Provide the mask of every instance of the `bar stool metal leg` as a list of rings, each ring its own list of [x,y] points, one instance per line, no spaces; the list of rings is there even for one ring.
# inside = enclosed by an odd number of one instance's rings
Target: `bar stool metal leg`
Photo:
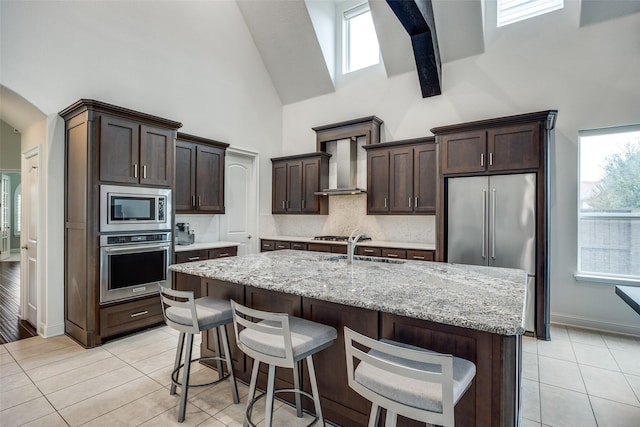
[[[259,369],[260,361],[254,360],[249,390],[247,399],[246,414],[245,419],[244,417],[243,427],[249,427],[250,410],[252,409],[252,403],[254,399],[255,395],[257,379]]]
[[[293,371],[294,387],[296,390],[300,390],[300,383],[298,369],[298,363],[296,363],[292,371]],[[302,417],[301,397],[299,393],[295,393],[295,401],[296,407],[297,417]]]
[[[313,398],[316,414],[320,425],[324,425],[324,421],[321,408],[320,401],[315,372],[312,355],[308,355],[306,359],[309,373],[310,380],[310,384],[312,389]]]
[[[214,350],[217,356],[221,358],[220,345],[220,335],[218,332],[219,327],[211,330],[212,331]],[[222,360],[217,358],[216,362],[216,366],[218,374],[219,380],[224,376]]]
[[[265,416],[264,427],[271,427],[272,425],[273,406],[274,402],[275,382],[275,365],[270,364],[268,372],[268,378],[266,399],[265,406]]]
[[[183,422],[185,418],[186,407],[189,384],[189,378],[190,372],[193,341],[193,334],[188,334],[187,339],[187,346],[186,350],[185,361],[183,371],[183,377],[181,389],[180,394],[180,405],[178,418],[178,422]]]
[[[240,402],[239,397],[236,380],[233,368],[230,349],[227,331],[226,330],[226,325],[221,325],[220,327],[223,345],[224,347],[224,353],[231,385],[232,392],[232,396],[235,404],[238,404]]]
[[[179,335],[178,345],[177,347],[175,360],[174,365],[174,371],[179,368],[182,358],[183,354],[184,340],[185,334],[186,333],[182,332]],[[170,389],[170,395],[175,395],[176,391],[176,384],[172,382]]]
[[[372,402],[372,406],[369,420],[368,427],[375,427],[377,426],[380,414],[380,406]]]

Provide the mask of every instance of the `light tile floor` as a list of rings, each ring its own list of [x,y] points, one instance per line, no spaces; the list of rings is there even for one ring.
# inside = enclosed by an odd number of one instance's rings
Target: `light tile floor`
[[[0,346],[0,423],[1,427],[18,426],[154,426],[177,425],[178,397],[168,395],[169,379],[177,342],[177,333],[168,327],[159,327],[108,343],[87,351],[65,336],[49,338],[34,337]],[[577,329],[553,326],[551,342],[525,337],[523,345],[523,394],[522,427],[565,426],[640,426],[640,339]],[[220,427],[242,425],[247,387],[238,383],[242,404],[233,405],[229,385],[227,381],[215,386],[190,390],[185,426]],[[276,426],[301,426],[310,423],[309,415],[299,420],[290,406],[277,402],[273,420]],[[195,363],[192,373],[194,382],[203,379],[211,371]],[[256,422],[263,415],[264,406],[257,405],[255,411]],[[194,350],[200,345],[196,339]]]

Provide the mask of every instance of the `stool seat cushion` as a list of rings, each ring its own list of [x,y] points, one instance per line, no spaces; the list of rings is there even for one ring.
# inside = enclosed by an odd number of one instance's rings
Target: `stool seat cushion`
[[[195,303],[198,323],[198,328],[202,331],[214,328],[220,325],[232,322],[232,311],[230,302],[227,300],[223,300],[212,297],[202,297],[195,299]],[[165,312],[167,318],[172,321],[187,326],[192,326],[193,324],[191,311],[186,308],[172,307],[168,307]]]
[[[396,374],[379,368],[365,362],[361,361],[355,371],[355,381],[378,394],[402,404],[433,412],[442,412],[442,389],[440,383],[431,383]],[[469,387],[476,373],[476,365],[465,359],[453,357],[453,383],[454,405]],[[396,364],[425,371],[440,372],[440,366],[428,363],[411,361],[403,358],[386,354],[372,349],[369,354],[380,359]],[[429,353],[437,353],[429,350],[389,340],[382,340],[380,342]]]
[[[289,321],[291,336],[293,355],[294,359],[298,359],[301,356],[313,353],[313,349],[323,348],[326,344],[330,343],[337,338],[337,331],[333,327],[296,317],[290,316]],[[271,356],[284,358],[286,357],[284,340],[282,336],[273,335],[249,329],[245,329],[240,332],[239,337],[240,342],[258,352]],[[280,328],[280,322],[267,320],[263,320],[257,324]]]

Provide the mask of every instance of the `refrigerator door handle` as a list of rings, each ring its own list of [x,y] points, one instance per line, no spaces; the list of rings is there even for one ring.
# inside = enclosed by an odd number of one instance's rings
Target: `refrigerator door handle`
[[[486,219],[487,213],[487,189],[482,190],[483,194],[482,203],[483,204],[482,209],[482,237],[481,241],[482,251],[482,258],[484,259],[486,258],[486,254],[485,250],[486,246],[486,227],[487,223]]]
[[[491,258],[495,260],[496,258],[496,210],[497,205],[496,204],[496,190],[497,189],[493,188],[491,194],[491,217],[490,221],[491,243]]]

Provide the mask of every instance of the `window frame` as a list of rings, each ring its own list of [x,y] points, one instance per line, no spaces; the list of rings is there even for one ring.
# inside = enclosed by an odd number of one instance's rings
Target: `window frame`
[[[496,17],[496,27],[499,28],[515,23],[537,17],[555,11],[564,9],[564,0],[497,0],[496,5],[497,10]],[[512,16],[508,18],[503,15],[508,11]],[[528,13],[524,12],[528,9],[530,10]]]
[[[581,219],[586,218],[598,218],[614,220],[629,219],[640,222],[640,215],[622,215],[619,213],[613,213],[609,215],[603,214],[584,214],[581,210],[582,196],[582,192],[580,188],[581,180],[582,159],[581,158],[583,148],[582,143],[582,138],[587,137],[609,135],[634,132],[640,132],[640,124],[632,124],[605,128],[582,130],[578,132],[578,155],[577,182],[578,186],[576,207],[577,231],[576,241],[577,257],[576,271],[573,276],[577,281],[586,282],[625,285],[636,286],[640,286],[640,276],[620,274],[605,273],[582,270],[582,244]]]
[[[357,69],[351,69],[351,52],[350,43],[351,35],[350,20],[366,13],[371,14],[370,6],[368,1],[354,3],[350,3],[343,9],[338,11],[338,16],[341,24],[340,29],[341,29],[339,47],[340,55],[339,74],[343,76],[381,64],[381,55],[379,41],[376,34],[376,42],[378,46],[377,53],[377,62]],[[374,31],[375,33],[375,24]]]

